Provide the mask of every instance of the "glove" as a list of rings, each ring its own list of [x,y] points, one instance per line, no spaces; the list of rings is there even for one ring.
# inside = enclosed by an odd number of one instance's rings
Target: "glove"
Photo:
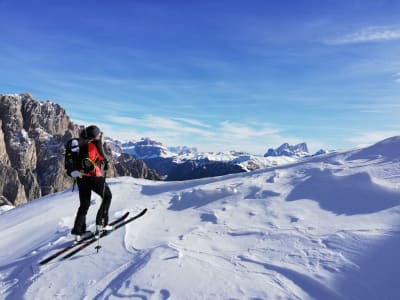
[[[94,170],[95,168],[95,163],[88,158],[84,158],[82,161],[83,171],[83,173],[88,173]]]
[[[74,178],[80,177],[84,174],[79,171],[76,170],[71,172],[71,176]]]

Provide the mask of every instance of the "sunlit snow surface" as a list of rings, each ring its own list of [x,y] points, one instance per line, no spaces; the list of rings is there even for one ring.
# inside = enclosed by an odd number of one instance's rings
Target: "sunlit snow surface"
[[[78,194],[70,190],[39,199],[17,208],[2,212],[0,218],[0,299],[17,299],[400,299],[400,137],[395,137],[365,149],[324,155],[289,165],[247,173],[182,182],[153,182],[125,177],[108,180],[113,194],[111,217],[121,216],[126,210],[133,214],[146,207],[150,209],[146,215],[103,239],[99,254],[92,245],[66,261],[56,260],[39,267],[38,262],[68,244],[72,238],[69,234],[78,205]],[[87,220],[90,229],[94,229],[95,215],[100,204],[99,196],[94,196]]]

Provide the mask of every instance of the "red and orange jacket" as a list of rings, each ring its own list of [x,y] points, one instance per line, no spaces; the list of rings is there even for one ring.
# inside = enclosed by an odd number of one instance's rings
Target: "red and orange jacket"
[[[101,169],[99,163],[100,162],[105,160],[105,159],[100,153],[95,144],[91,142],[89,142],[88,145],[88,157],[90,160],[90,161],[94,163],[94,169],[91,171],[85,174],[84,175],[84,176],[88,176],[101,177],[102,175]]]

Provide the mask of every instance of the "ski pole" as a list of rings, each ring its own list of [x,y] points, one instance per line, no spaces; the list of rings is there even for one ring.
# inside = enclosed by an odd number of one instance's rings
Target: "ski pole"
[[[106,182],[107,170],[105,170],[104,173],[104,182],[103,186],[102,201],[104,201],[105,193]],[[100,242],[100,238],[101,232],[96,233],[98,234],[97,239],[97,246],[94,248],[97,250],[97,254],[98,253],[101,247]],[[104,226],[104,216],[102,219],[102,226]]]

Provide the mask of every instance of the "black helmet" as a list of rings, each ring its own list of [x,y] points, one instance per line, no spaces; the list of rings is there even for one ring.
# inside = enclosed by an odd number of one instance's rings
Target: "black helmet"
[[[84,134],[85,134],[87,138],[94,138],[99,134],[101,133],[100,129],[96,126],[95,125],[91,125],[86,128],[85,127]]]

